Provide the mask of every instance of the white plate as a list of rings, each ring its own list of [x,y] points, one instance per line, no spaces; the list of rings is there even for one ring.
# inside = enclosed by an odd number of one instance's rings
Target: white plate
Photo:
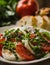
[[[30,61],[23,61],[19,62],[15,61],[9,61],[1,57],[0,56],[0,61],[12,64],[18,64],[16,65],[21,64],[25,64],[36,63],[42,61],[43,61],[50,58],[50,53],[48,54],[44,57],[43,58]],[[21,27],[13,27],[15,28],[10,28],[12,29],[16,29]],[[39,30],[42,32],[47,30],[41,29]],[[24,28],[22,27],[23,30],[26,26]],[[49,30],[48,32],[50,33]],[[32,27],[32,26],[31,25],[31,27]]]

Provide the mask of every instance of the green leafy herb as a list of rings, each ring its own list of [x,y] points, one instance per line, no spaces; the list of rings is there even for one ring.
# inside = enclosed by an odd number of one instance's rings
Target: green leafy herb
[[[7,49],[11,49],[9,50],[15,49],[15,44],[12,42],[6,41],[2,44],[4,44],[4,48]]]
[[[18,21],[18,17],[19,18],[17,13],[15,11],[16,6],[19,0],[0,0],[0,22],[1,22],[0,26],[8,25],[13,24],[17,23],[16,22],[17,19]],[[16,16],[17,16],[17,17],[16,18]],[[7,23],[8,23],[8,24],[7,25]]]
[[[13,30],[7,30],[5,31],[5,35],[3,36],[7,36],[6,37],[14,31],[16,29],[11,29]]]
[[[50,40],[50,33],[46,32],[41,33]]]

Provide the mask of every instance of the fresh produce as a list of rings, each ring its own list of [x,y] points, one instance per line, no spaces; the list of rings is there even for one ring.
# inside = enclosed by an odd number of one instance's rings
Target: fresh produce
[[[3,34],[0,34],[0,56],[2,56],[2,50],[3,44],[1,44],[5,41],[5,37],[4,39]]]
[[[11,61],[9,60],[14,61],[27,61],[34,60],[42,58],[48,54],[49,53],[50,55],[50,42],[48,42],[50,39],[50,32],[42,29],[36,28],[31,27],[33,26],[28,26],[24,27],[21,27],[15,28],[8,30],[5,31],[4,34],[5,35],[1,34],[0,35],[1,37],[2,35],[6,40],[3,41],[5,42],[1,42],[0,45],[0,57],[4,57],[3,58],[8,60]],[[15,40],[15,41],[12,40],[16,39]],[[1,40],[1,39],[0,38],[0,40]],[[47,39],[47,40],[46,41],[46,39]]]
[[[33,0],[21,0],[17,3],[19,4],[16,6],[16,11],[20,17],[22,17],[28,15],[35,15],[35,13],[38,9],[38,6],[37,1]]]
[[[27,47],[26,49],[21,42],[18,42],[18,46],[17,44],[16,49],[17,53],[20,53],[18,54],[26,60],[34,60],[35,58],[35,57],[28,49],[27,51]]]
[[[19,0],[0,0],[0,24],[1,22],[0,26],[10,25],[11,24],[15,24],[17,19],[18,19],[18,16],[16,17],[17,14],[15,14],[15,8]]]

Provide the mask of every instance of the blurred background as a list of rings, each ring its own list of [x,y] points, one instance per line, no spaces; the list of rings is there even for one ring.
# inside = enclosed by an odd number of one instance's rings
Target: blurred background
[[[50,0],[37,0],[40,6],[40,8],[46,7],[50,7]]]
[[[17,13],[15,11],[16,6],[19,0],[0,0],[0,27],[9,25],[16,24],[16,22],[19,18]],[[50,0],[37,0],[39,4],[40,7],[38,8],[50,7]]]

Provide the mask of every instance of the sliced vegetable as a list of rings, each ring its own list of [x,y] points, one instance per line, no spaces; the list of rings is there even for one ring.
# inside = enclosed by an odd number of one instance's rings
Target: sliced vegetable
[[[42,49],[45,51],[50,51],[50,44],[48,44],[42,43]]]
[[[0,50],[0,56],[2,56],[2,50]]]
[[[0,43],[3,43],[5,41],[5,37],[3,37],[3,34],[0,34]]]
[[[32,53],[25,48],[20,41],[16,47],[16,52],[22,57],[26,59],[24,60],[34,60],[35,58],[34,54],[33,56]]]
[[[3,46],[0,42],[0,56],[2,56],[2,50]]]
[[[39,46],[35,45],[37,46],[33,46],[30,42],[29,45],[33,51],[36,58],[37,59],[38,59],[45,56],[47,54],[44,52],[43,51],[42,49],[41,46],[37,45]]]
[[[36,35],[32,33],[31,35],[30,33],[30,37],[31,39],[35,37]]]
[[[0,37],[4,35],[2,34],[0,34]]]

